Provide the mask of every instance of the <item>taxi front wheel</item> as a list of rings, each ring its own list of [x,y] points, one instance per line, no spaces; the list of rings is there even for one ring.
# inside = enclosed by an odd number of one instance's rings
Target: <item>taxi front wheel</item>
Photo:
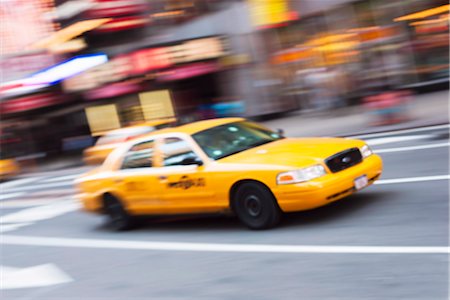
[[[279,223],[281,216],[281,212],[273,195],[264,185],[254,182],[248,182],[250,183],[245,183],[238,187],[232,203],[234,211],[242,223],[252,229],[267,229],[273,227]]]
[[[118,231],[122,231],[132,229],[135,225],[135,219],[129,215],[120,201],[113,196],[107,194],[104,199],[104,210],[108,218],[109,224],[113,230]]]

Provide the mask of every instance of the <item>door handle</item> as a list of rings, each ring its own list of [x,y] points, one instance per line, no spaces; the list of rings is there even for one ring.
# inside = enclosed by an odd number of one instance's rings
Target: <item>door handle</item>
[[[164,181],[162,180],[167,180],[167,176],[163,175],[159,176],[158,175],[159,180]]]
[[[114,182],[117,183],[122,183],[123,181],[123,179],[115,179]]]

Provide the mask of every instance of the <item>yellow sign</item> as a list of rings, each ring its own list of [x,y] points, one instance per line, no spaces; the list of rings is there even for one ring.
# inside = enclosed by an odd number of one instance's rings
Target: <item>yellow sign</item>
[[[99,135],[106,131],[115,129],[120,128],[120,123],[116,107],[113,103],[109,105],[103,105],[90,107],[85,109],[85,111],[88,122],[92,135]]]
[[[285,22],[289,20],[289,15],[288,4],[286,0],[248,0],[252,22],[255,27],[260,27],[273,25]]]
[[[159,90],[161,91],[156,91],[141,93],[139,95],[140,100],[145,120],[149,121],[157,119],[170,118],[174,117],[174,112],[170,92],[167,90]]]

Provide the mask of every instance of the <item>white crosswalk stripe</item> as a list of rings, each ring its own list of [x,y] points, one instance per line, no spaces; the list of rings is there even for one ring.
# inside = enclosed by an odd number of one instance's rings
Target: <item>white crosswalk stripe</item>
[[[21,196],[25,194],[24,192],[14,192],[12,193],[7,193],[5,194],[1,193],[0,196],[0,201],[3,200],[9,199],[12,198],[16,198]]]
[[[0,192],[1,192],[12,187],[29,184],[30,183],[38,181],[46,177],[33,177],[29,178],[26,178],[18,179],[2,183],[0,183]]]
[[[80,174],[73,174],[71,175],[70,175],[58,177],[51,178],[43,180],[42,182],[54,182],[67,181],[71,181],[80,176]]]
[[[0,184],[0,211],[2,214],[0,217],[0,233],[16,231],[28,226],[31,226],[41,221],[57,217],[73,211],[78,210],[80,206],[79,202],[73,199],[74,192],[73,185],[73,180],[83,172],[77,172],[79,173],[62,176],[47,174],[40,174],[37,176],[22,178]]]
[[[413,136],[408,136],[388,137],[366,139],[367,144],[371,146],[380,145],[391,143],[405,142],[408,141],[421,140],[426,139],[432,137],[432,135],[411,135]]]
[[[4,201],[0,203],[0,209],[8,209],[23,208],[37,206],[46,205],[57,201],[59,200],[55,198],[52,198],[48,199],[41,199],[37,200],[29,199],[24,199],[14,200]]]

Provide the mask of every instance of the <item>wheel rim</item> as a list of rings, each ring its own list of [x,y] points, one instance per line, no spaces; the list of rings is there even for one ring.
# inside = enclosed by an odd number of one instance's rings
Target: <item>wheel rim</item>
[[[244,206],[248,214],[253,217],[257,217],[261,214],[262,210],[262,204],[260,199],[255,195],[248,195],[244,200]]]

